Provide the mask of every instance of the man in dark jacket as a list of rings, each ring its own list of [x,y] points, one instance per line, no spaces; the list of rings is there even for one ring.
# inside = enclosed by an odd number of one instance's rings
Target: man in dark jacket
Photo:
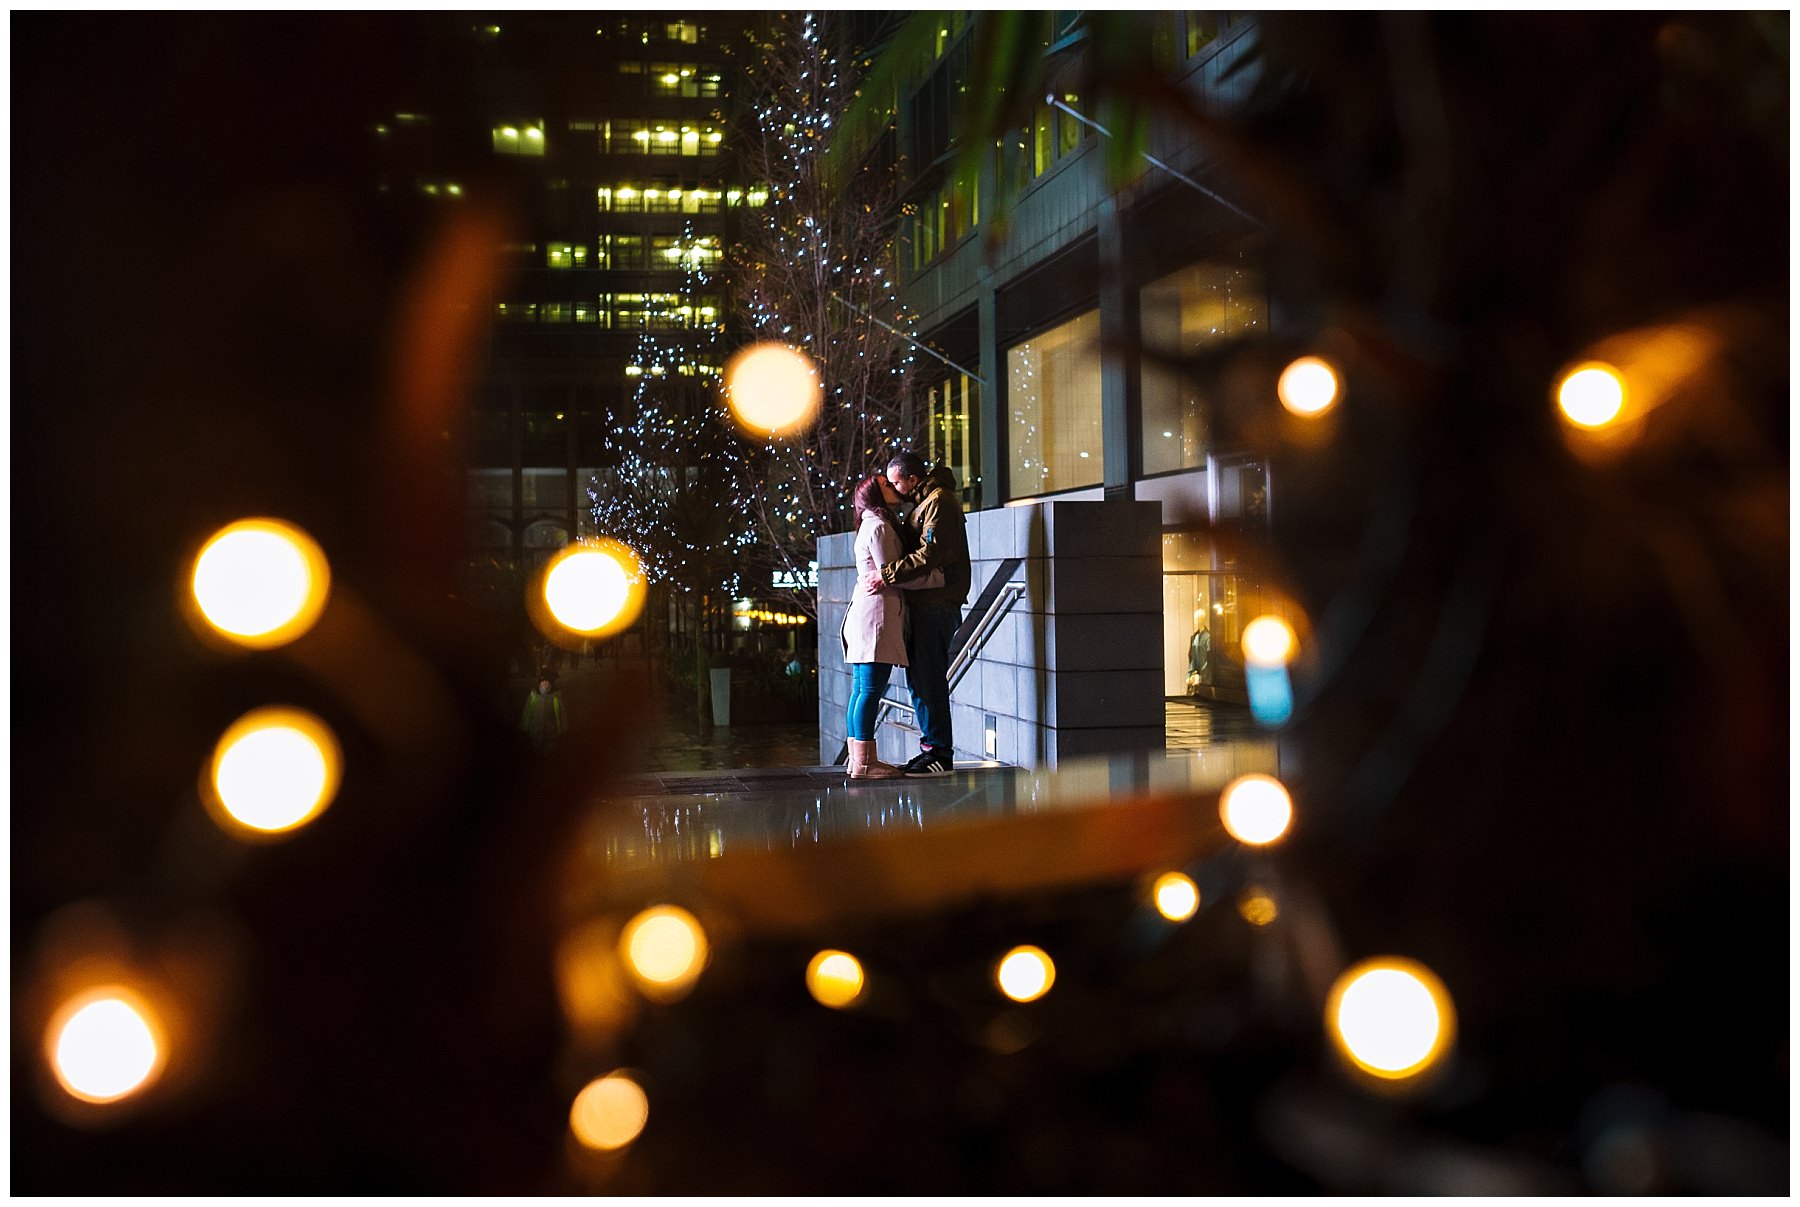
[[[908,526],[917,546],[898,560],[882,565],[880,579],[869,578],[867,589],[878,592],[943,570],[944,586],[909,590],[906,599],[908,621],[906,625],[907,675],[921,737],[921,753],[903,768],[910,777],[942,776],[952,773],[954,756],[948,675],[952,643],[970,587],[972,571],[964,517],[952,472],[943,466],[928,470],[924,460],[912,452],[902,452],[892,457],[885,472],[891,486],[915,504]]]

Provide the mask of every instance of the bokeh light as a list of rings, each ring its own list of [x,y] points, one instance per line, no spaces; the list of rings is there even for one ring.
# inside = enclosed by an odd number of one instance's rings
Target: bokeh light
[[[1246,662],[1251,666],[1266,667],[1284,666],[1291,661],[1297,648],[1298,640],[1293,627],[1286,621],[1274,615],[1262,615],[1252,620],[1244,629],[1241,643]]]
[[[325,722],[305,711],[287,707],[266,707],[248,713],[228,728],[215,747],[207,783],[208,798],[232,825],[264,836],[289,832],[313,821],[334,799],[341,775],[341,753],[335,736]]]
[[[824,395],[818,371],[809,356],[790,347],[764,342],[742,350],[727,365],[724,376],[726,396],[734,420],[744,431],[759,437],[783,437],[799,434],[815,424]]]
[[[1588,429],[1601,428],[1617,419],[1623,411],[1625,399],[1625,380],[1614,366],[1595,361],[1578,366],[1563,377],[1557,391],[1557,402],[1565,418],[1577,427]]]
[[[816,954],[809,963],[806,972],[806,984],[813,997],[823,1005],[834,1008],[841,1008],[851,1005],[861,997],[865,983],[864,971],[859,961],[849,953],[833,950],[824,950]]]
[[[612,1151],[627,1146],[636,1140],[646,1126],[648,1115],[648,1099],[643,1089],[633,1078],[622,1072],[615,1072],[591,1082],[576,1096],[570,1111],[570,1127],[577,1140],[585,1147],[600,1151]]]
[[[65,1004],[52,1020],[46,1039],[52,1071],[63,1090],[81,1101],[98,1104],[116,1102],[148,1087],[161,1072],[165,1056],[152,1013],[136,995],[121,987],[111,986],[89,991]]]
[[[1153,885],[1152,898],[1160,914],[1170,921],[1180,922],[1192,917],[1199,907],[1200,899],[1198,888],[1192,879],[1180,872],[1170,872],[1159,877]]]
[[[1340,976],[1329,995],[1326,1011],[1327,1026],[1340,1050],[1358,1069],[1386,1080],[1413,1077],[1436,1063],[1448,1047],[1454,1031],[1454,1013],[1450,997],[1440,980],[1423,965],[1402,958],[1384,957],[1361,962]]]
[[[322,550],[308,534],[287,522],[268,518],[238,520],[211,536],[196,558],[190,584],[195,602],[208,624],[235,643],[257,648],[269,648],[295,640],[312,626],[324,607],[329,591],[330,571]]]
[[[1278,380],[1277,392],[1282,405],[1292,413],[1305,417],[1317,417],[1333,407],[1339,392],[1339,381],[1336,373],[1329,363],[1320,358],[1309,356],[1297,359],[1288,365]]]
[[[1055,974],[1054,965],[1046,953],[1037,947],[1025,945],[1010,950],[1000,961],[996,969],[996,981],[1002,993],[1012,1000],[1023,1003],[1033,1001],[1045,995],[1053,985]]]
[[[703,928],[691,913],[678,907],[658,906],[639,913],[623,928],[620,939],[621,955],[641,990],[662,1001],[686,993],[704,969],[708,956],[708,944]]]
[[[1263,845],[1274,842],[1285,835],[1292,820],[1292,803],[1289,794],[1279,780],[1263,773],[1243,775],[1228,784],[1221,795],[1220,810],[1223,824],[1232,837],[1248,845]]]
[[[1279,916],[1280,911],[1277,902],[1267,891],[1259,887],[1251,887],[1240,895],[1237,905],[1239,915],[1254,926],[1266,926],[1274,922]]]
[[[586,540],[566,548],[549,562],[542,578],[542,599],[554,623],[582,637],[606,636],[632,625],[641,612],[646,594],[646,580],[637,556],[628,547],[614,540]]]

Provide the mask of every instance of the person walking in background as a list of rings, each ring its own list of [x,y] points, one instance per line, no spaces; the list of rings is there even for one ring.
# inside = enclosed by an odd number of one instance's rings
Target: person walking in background
[[[908,666],[904,606],[899,591],[857,592],[846,611],[842,632],[846,663],[852,668],[853,682],[847,709],[847,739],[850,779],[881,779],[901,777],[902,769],[880,762],[876,756],[875,721],[894,666]],[[901,523],[892,509],[901,496],[886,479],[874,475],[859,483],[852,497],[858,525],[854,554],[860,577],[879,580],[882,563],[898,558],[903,551]],[[941,585],[942,574],[917,578],[919,586]]]
[[[945,465],[930,469],[918,454],[904,451],[890,458],[885,479],[898,495],[916,502],[909,526],[917,541],[910,552],[882,563],[876,575],[862,575],[866,594],[878,594],[888,587],[909,587],[906,634],[907,674],[921,737],[921,752],[902,769],[908,777],[948,776],[955,768],[948,677],[952,640],[961,622],[972,574],[964,517],[953,474]],[[943,577],[940,585],[926,586],[939,571]]]
[[[560,693],[555,690],[553,677],[541,671],[537,688],[528,695],[519,727],[529,736],[534,747],[541,751],[549,749],[566,731],[567,725]]]

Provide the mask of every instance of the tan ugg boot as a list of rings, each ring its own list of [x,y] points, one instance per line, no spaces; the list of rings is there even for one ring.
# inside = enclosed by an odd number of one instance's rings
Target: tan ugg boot
[[[847,743],[849,752],[848,777],[852,779],[886,779],[903,777],[901,769],[881,762],[875,757],[876,742],[848,738]]]

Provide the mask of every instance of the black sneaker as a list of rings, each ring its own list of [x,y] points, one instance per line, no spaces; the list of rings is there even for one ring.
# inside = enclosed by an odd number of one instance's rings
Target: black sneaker
[[[945,776],[953,773],[954,769],[952,761],[946,754],[933,750],[927,750],[918,755],[903,768],[905,775],[910,778],[921,778]]]

